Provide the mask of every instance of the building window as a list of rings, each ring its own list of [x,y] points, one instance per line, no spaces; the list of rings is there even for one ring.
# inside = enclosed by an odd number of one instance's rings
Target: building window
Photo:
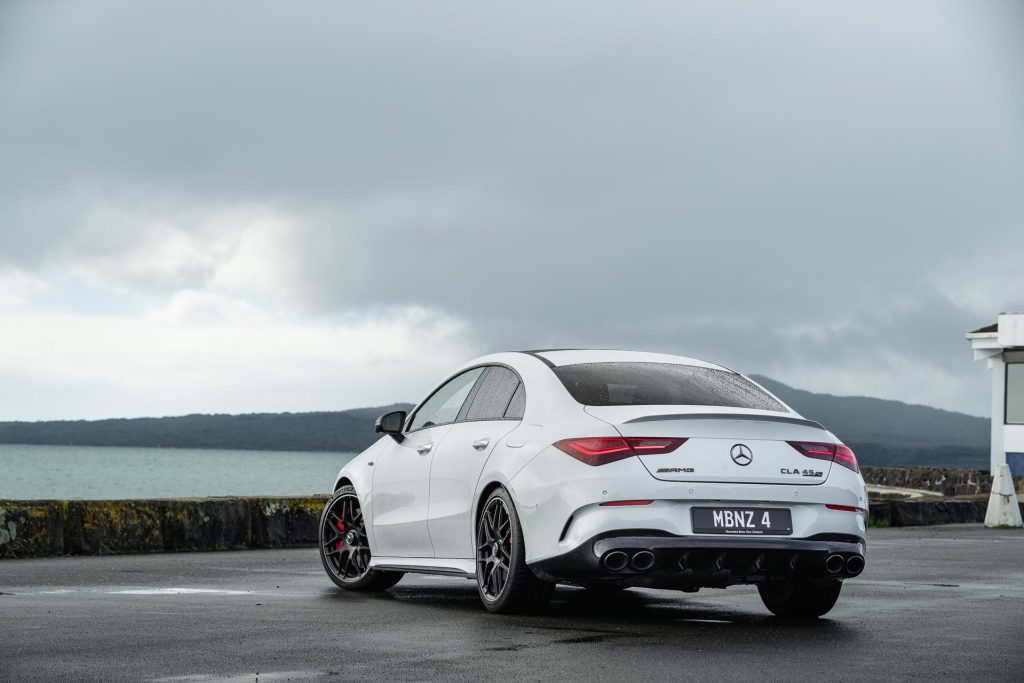
[[[1005,424],[1024,424],[1024,362],[1011,362],[1006,364],[1006,391]]]

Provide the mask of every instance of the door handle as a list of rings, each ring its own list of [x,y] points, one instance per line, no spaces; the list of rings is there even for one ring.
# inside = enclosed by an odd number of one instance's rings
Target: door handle
[[[422,455],[430,452],[432,448],[433,444],[431,442],[427,444],[423,444],[415,448],[417,452]]]
[[[472,445],[474,449],[481,450],[487,447],[489,443],[489,438],[484,438],[474,441]]]

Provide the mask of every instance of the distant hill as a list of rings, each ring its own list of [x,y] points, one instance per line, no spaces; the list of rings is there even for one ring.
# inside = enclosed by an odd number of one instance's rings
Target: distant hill
[[[0,422],[0,443],[67,445],[203,448],[359,452],[375,441],[373,423],[378,416],[391,410],[410,409],[409,403],[333,412],[227,415],[190,415],[178,417],[40,422]],[[826,426],[855,451],[862,465],[923,465],[988,469],[989,420],[951,411],[881,399],[820,394],[793,388],[766,377],[754,378],[803,415]]]
[[[990,423],[988,419],[930,407],[877,398],[821,394],[793,388],[771,379],[754,375],[754,379],[807,418],[820,422],[854,450],[863,465],[925,465],[950,467],[989,468]]]
[[[230,415],[190,415],[175,417],[118,419],[86,421],[0,422],[0,443],[70,445],[197,448],[358,452],[363,450],[378,438],[373,429],[375,419],[385,412],[410,409],[410,404],[395,404],[388,406],[354,409],[337,412],[277,413]]]

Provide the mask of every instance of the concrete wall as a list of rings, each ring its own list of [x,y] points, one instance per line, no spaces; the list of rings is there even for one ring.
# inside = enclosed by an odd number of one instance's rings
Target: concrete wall
[[[318,521],[327,496],[312,497],[176,499],[95,501],[0,501],[0,559],[72,554],[105,554],[299,546],[316,544],[318,536]]]
[[[926,467],[862,467],[862,473],[866,484],[933,491],[949,496],[964,496],[987,495],[991,492],[992,474],[979,470],[930,468]],[[1016,490],[1024,495],[1024,476],[1014,478]]]

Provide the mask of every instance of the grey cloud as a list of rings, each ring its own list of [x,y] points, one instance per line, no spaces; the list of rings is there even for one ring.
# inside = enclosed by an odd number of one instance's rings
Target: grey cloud
[[[323,4],[304,13],[271,4],[62,6],[9,5],[0,18],[0,148],[0,262],[17,265],[73,263],[94,239],[83,219],[98,205],[142,205],[156,217],[177,206],[196,212],[237,202],[263,202],[293,217],[287,303],[307,316],[321,316],[392,305],[424,305],[468,320],[482,349],[558,344],[639,346],[707,355],[750,371],[854,364],[888,353],[955,371],[972,393],[979,384],[961,333],[981,321],[934,292],[933,278],[971,278],[949,266],[959,258],[1024,249],[1024,14],[1020,4],[939,2],[846,4],[652,3],[642,5],[580,2],[557,4]],[[795,345],[792,329],[845,325],[847,332]],[[1024,293],[1008,291],[990,310],[1024,305]],[[936,401],[981,411],[985,403],[940,396]],[[123,228],[106,238],[132,243],[140,237]]]

